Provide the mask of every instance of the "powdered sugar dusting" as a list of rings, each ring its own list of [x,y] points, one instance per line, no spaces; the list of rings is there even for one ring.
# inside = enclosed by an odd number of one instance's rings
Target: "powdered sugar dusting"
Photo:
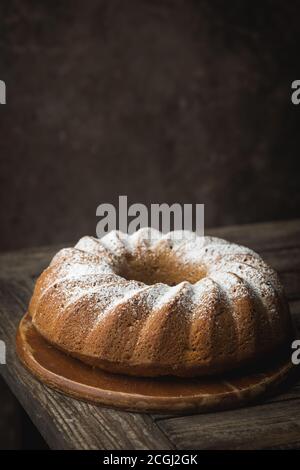
[[[56,277],[43,292],[67,281],[81,280],[77,288],[67,291],[67,305],[90,293],[103,291],[104,296],[105,276],[112,276],[111,281],[115,291],[110,290],[110,295],[115,296],[124,293],[124,299],[130,281],[126,281],[116,273],[116,260],[123,258],[128,251],[132,254],[138,251],[139,255],[145,251],[161,247],[161,243],[171,243],[172,254],[184,265],[192,265],[199,264],[204,265],[208,275],[217,280],[224,290],[231,281],[232,276],[226,273],[231,271],[246,281],[257,295],[261,295],[263,285],[268,291],[268,296],[272,294],[273,289],[269,277],[275,282],[277,278],[272,269],[264,264],[257,254],[248,248],[213,237],[199,237],[191,232],[181,232],[182,235],[172,232],[164,235],[153,229],[142,229],[130,236],[118,231],[111,232],[100,240],[90,237],[84,237],[76,244],[74,249],[63,250],[57,254],[52,263],[59,266]],[[182,301],[186,300],[187,295],[181,287],[170,287],[162,284],[154,289],[149,289],[149,303],[158,308],[176,295],[177,288],[179,288]],[[193,294],[188,296],[195,302],[197,297],[201,302],[201,297],[207,288],[207,284],[204,279],[190,287]],[[245,256],[248,264],[242,262],[234,263],[235,256]],[[91,290],[92,282],[100,276],[104,276]],[[256,266],[265,266],[263,274]],[[140,283],[137,288],[144,289],[144,285]],[[239,295],[238,285],[235,294]]]
[[[276,305],[276,297],[281,287],[275,272],[262,261],[258,255],[248,248],[213,237],[198,237],[190,232],[175,233],[163,234],[152,229],[141,229],[133,235],[128,235],[118,231],[113,231],[100,240],[90,237],[84,237],[72,248],[61,250],[52,260],[49,270],[49,280],[40,290],[40,301],[48,293],[60,295],[63,300],[62,309],[66,309],[79,302],[94,302],[97,313],[96,323],[120,304],[128,305],[132,302],[139,302],[140,311],[153,316],[169,305],[181,305],[182,309],[193,317],[209,310],[213,311],[215,304],[222,295],[229,298],[230,302],[248,296],[258,297],[269,314],[270,322],[279,315]],[[186,281],[174,286],[158,283],[149,286],[143,283],[122,278],[118,273],[118,264],[126,262],[126,256],[144,256],[149,251],[168,250],[181,266],[187,268],[199,265],[204,267],[207,276],[193,284]],[[198,308],[205,304],[205,309]]]

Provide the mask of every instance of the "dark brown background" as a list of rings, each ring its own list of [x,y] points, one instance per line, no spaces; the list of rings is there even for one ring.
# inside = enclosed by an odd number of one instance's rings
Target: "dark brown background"
[[[158,202],[205,203],[207,227],[235,223],[291,218],[299,215],[298,166],[300,143],[299,122],[300,108],[291,104],[291,82],[300,77],[299,44],[299,2],[269,1],[258,2],[242,1],[141,0],[34,1],[1,0],[0,77],[7,83],[7,104],[0,108],[1,206],[0,250],[73,240],[87,233],[94,235],[96,223],[95,209],[102,202],[117,202],[118,195],[127,194],[130,202]]]

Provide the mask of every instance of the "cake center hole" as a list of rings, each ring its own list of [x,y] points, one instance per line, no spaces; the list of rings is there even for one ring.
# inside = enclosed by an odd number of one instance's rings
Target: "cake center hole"
[[[158,283],[163,283],[172,286],[176,285],[184,281],[187,281],[194,284],[207,275],[204,266],[197,266],[181,262],[177,259],[166,255],[156,256],[148,256],[143,257],[128,257],[120,269],[118,274],[128,280],[133,280],[142,282],[148,285],[152,285]]]

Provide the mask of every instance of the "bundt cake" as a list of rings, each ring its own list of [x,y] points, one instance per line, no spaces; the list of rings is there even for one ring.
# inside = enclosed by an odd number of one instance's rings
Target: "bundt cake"
[[[92,237],[84,237],[72,248],[63,249],[56,254],[49,266],[38,279],[29,306],[29,311],[34,327],[46,340],[59,349],[89,364],[111,372],[142,376],[174,375],[179,376],[195,376],[222,373],[273,355],[286,345],[291,333],[290,316],[281,285],[275,272],[251,249],[212,237],[199,237],[188,231],[177,231],[163,234],[153,229],[141,229],[131,236],[118,231],[111,232],[99,240]]]

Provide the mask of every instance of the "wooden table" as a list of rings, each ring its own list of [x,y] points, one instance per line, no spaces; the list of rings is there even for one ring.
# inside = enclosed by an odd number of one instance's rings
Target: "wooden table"
[[[280,395],[249,407],[230,411],[184,416],[138,414],[114,410],[92,405],[72,399],[46,387],[33,378],[21,365],[15,353],[15,335],[18,322],[26,310],[36,277],[47,264],[59,246],[19,251],[0,255],[0,338],[6,342],[7,350],[7,365],[0,365],[0,372],[51,448],[60,449],[230,449],[292,448],[300,447],[300,380],[292,388]],[[285,287],[291,310],[296,322],[300,325],[300,220],[228,227],[210,230],[209,233],[253,248],[278,271]]]

